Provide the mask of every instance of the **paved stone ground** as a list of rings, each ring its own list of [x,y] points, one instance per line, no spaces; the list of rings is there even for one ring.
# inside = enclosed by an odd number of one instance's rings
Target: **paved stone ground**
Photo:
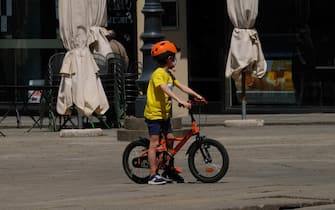
[[[335,205],[320,205],[324,204],[333,204],[335,200],[334,164],[335,156],[335,130],[332,121],[335,115],[329,116],[325,114],[277,116],[277,123],[266,123],[271,118],[275,122],[273,117],[267,115],[257,116],[265,120],[265,127],[232,128],[222,127],[219,123],[230,116],[207,116],[207,127],[202,128],[203,133],[212,138],[216,139],[225,145],[230,155],[230,167],[228,173],[220,182],[213,184],[205,184],[196,182],[188,170],[187,161],[182,151],[176,158],[176,163],[184,168],[183,175],[186,180],[186,184],[170,184],[163,186],[138,185],[130,181],[123,172],[121,159],[123,150],[128,143],[117,141],[117,129],[103,130],[103,135],[96,137],[79,137],[63,138],[59,136],[59,132],[51,132],[45,128],[41,129],[35,128],[30,132],[26,132],[27,128],[16,129],[11,126],[2,128],[1,131],[5,133],[7,137],[0,137],[0,209],[29,209],[63,209],[67,210],[78,209],[198,209],[246,209],[281,210],[307,206],[315,206],[311,209],[335,209]],[[284,126],[283,122],[293,122],[296,118],[296,123],[288,123]],[[229,119],[239,119],[237,115]]]

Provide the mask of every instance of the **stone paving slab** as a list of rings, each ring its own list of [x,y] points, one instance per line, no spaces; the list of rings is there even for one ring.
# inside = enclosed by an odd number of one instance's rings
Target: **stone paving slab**
[[[189,172],[186,157],[183,150],[176,158],[176,163],[184,169],[183,173],[186,183],[161,186],[138,185],[129,180],[124,173],[122,167],[122,153],[128,142],[117,141],[117,129],[103,129],[104,135],[93,137],[83,137],[61,138],[58,132],[52,132],[45,128],[41,129],[35,128],[28,132],[24,129],[8,128],[0,129],[8,136],[0,138],[0,209],[19,210],[52,209],[72,210],[95,209],[99,210],[120,209],[153,209],[174,210],[178,209],[207,210],[283,210],[311,206],[313,210],[329,210],[335,202],[334,191],[335,187],[334,176],[335,172],[334,163],[335,158],[334,154],[335,146],[333,125],[267,125],[263,127],[249,128],[239,128],[219,126],[207,126],[202,129],[203,134],[224,144],[230,156],[230,166],[227,174],[219,183],[209,184],[198,183]]]

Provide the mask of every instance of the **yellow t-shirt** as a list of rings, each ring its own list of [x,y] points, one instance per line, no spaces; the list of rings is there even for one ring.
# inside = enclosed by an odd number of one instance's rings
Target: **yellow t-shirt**
[[[171,101],[169,97],[166,93],[164,93],[160,86],[161,84],[165,84],[172,89],[173,85],[177,83],[179,81],[173,79],[171,75],[164,68],[158,67],[152,74],[148,84],[146,104],[144,112],[144,117],[150,120],[157,120],[161,119],[165,120],[171,117],[170,115],[171,109]]]

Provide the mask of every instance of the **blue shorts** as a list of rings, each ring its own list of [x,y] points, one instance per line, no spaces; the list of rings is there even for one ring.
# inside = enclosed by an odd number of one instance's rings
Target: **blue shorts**
[[[165,133],[165,134],[169,133],[173,133],[173,129],[172,128],[170,119],[166,120],[151,120],[145,119],[146,124],[147,123],[149,135],[160,135],[161,133]]]

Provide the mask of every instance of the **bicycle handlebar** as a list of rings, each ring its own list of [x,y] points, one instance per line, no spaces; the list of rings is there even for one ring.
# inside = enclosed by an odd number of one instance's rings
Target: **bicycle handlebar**
[[[188,102],[192,104],[190,105],[192,105],[188,112],[191,118],[191,121],[192,123],[196,121],[193,114],[192,108],[193,108],[192,106],[194,105],[198,105],[208,104],[207,100],[204,98],[198,99],[200,98],[193,98],[193,100],[189,100]],[[178,103],[179,108],[180,107],[184,107],[184,105],[180,103]],[[200,110],[200,106],[199,105],[199,110]]]
[[[193,100],[189,100],[188,102],[192,104],[190,105],[195,105],[208,104],[208,101],[204,98],[199,99],[197,98],[193,98]],[[179,103],[178,102],[178,106],[181,107],[185,108],[183,104]]]
[[[207,100],[203,98],[201,99],[195,98],[192,100],[187,101],[190,103],[191,103],[192,106],[195,105],[199,105],[208,104]],[[191,109],[189,109],[189,114],[191,118],[191,121],[194,122],[195,120],[192,109],[194,107],[191,107]],[[179,103],[178,104],[179,107],[184,107],[183,104]],[[199,107],[199,112],[200,110],[200,105]]]
[[[194,98],[193,101],[197,104],[208,104],[208,101],[204,98],[198,99],[200,98]]]

